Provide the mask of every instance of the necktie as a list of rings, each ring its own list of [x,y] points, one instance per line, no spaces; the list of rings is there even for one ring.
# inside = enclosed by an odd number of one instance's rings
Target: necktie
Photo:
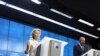
[[[84,46],[82,46],[83,51],[84,50]]]

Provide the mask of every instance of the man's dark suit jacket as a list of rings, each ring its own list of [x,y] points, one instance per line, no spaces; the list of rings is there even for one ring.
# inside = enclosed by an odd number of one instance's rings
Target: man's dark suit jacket
[[[84,46],[84,51],[79,44],[75,46],[74,47],[74,56],[80,56],[85,53],[89,50],[87,45],[85,43]]]

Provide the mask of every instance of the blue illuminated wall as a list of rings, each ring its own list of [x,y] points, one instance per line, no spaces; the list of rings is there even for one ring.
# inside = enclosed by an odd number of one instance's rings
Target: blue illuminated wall
[[[16,22],[12,21],[2,18],[0,18],[0,56],[25,56],[24,52],[26,45],[27,41],[30,37],[30,35],[31,31],[35,28],[27,25],[26,25]],[[64,51],[64,56],[73,56],[73,47],[76,43],[77,45],[77,40],[71,39],[71,38],[56,34],[52,32],[47,32],[49,31],[42,30],[41,40],[44,36],[46,36],[61,40],[69,42],[68,43],[67,47],[66,45]]]

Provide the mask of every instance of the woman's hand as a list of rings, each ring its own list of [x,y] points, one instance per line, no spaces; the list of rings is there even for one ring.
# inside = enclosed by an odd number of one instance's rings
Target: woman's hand
[[[26,51],[23,53],[28,54],[28,52]]]

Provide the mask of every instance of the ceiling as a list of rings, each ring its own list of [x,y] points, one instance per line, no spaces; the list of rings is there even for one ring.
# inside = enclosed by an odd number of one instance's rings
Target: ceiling
[[[100,19],[98,18],[100,18],[99,14],[100,16],[100,6],[99,8],[100,2],[95,0],[96,1],[92,1],[86,0],[88,1],[83,0],[79,1],[81,0],[41,0],[42,4],[40,5],[38,5],[29,0],[2,0],[8,3],[12,4],[27,10],[31,11],[49,18],[53,20],[55,20],[59,22],[63,23],[67,25],[69,25],[81,30],[97,36],[100,37],[100,31],[97,31],[97,28],[100,27]],[[41,27],[43,29],[54,32],[58,34],[61,34],[65,36],[70,36],[75,39],[77,39],[82,35],[86,37],[91,43],[95,43],[92,41],[96,41],[96,39],[86,35],[80,33],[69,29],[64,27],[58,26],[60,25],[54,24],[52,23],[41,19],[27,14],[13,9],[5,6],[4,5],[0,5],[0,15],[1,17],[5,17],[11,20],[18,21],[18,22],[27,24],[33,26],[33,25],[39,27]],[[50,11],[50,8],[53,8],[58,10],[66,14],[68,14],[74,17],[73,19],[69,19],[65,17],[62,16]],[[85,20],[94,24],[95,25],[94,27],[90,27],[86,25],[79,22],[78,21],[79,18],[81,18]]]
[[[95,1],[85,0],[87,1],[83,0],[43,0],[41,1],[51,6],[51,9],[53,7],[60,10],[65,13],[68,14],[68,13],[75,17],[73,20],[75,21],[73,24],[77,22],[79,20],[77,19],[81,19],[80,18],[85,20],[95,25],[94,27],[83,26],[83,24],[80,23],[79,22],[77,27],[76,24],[74,27],[76,26],[76,29],[78,27],[78,29],[81,29],[87,32],[89,32],[98,36],[100,35],[100,31],[96,31],[98,30],[96,29],[100,27],[100,9],[99,4],[100,6],[100,1],[96,0]],[[83,27],[83,28],[79,26],[80,25],[82,25]],[[84,28],[85,27],[87,28]]]

